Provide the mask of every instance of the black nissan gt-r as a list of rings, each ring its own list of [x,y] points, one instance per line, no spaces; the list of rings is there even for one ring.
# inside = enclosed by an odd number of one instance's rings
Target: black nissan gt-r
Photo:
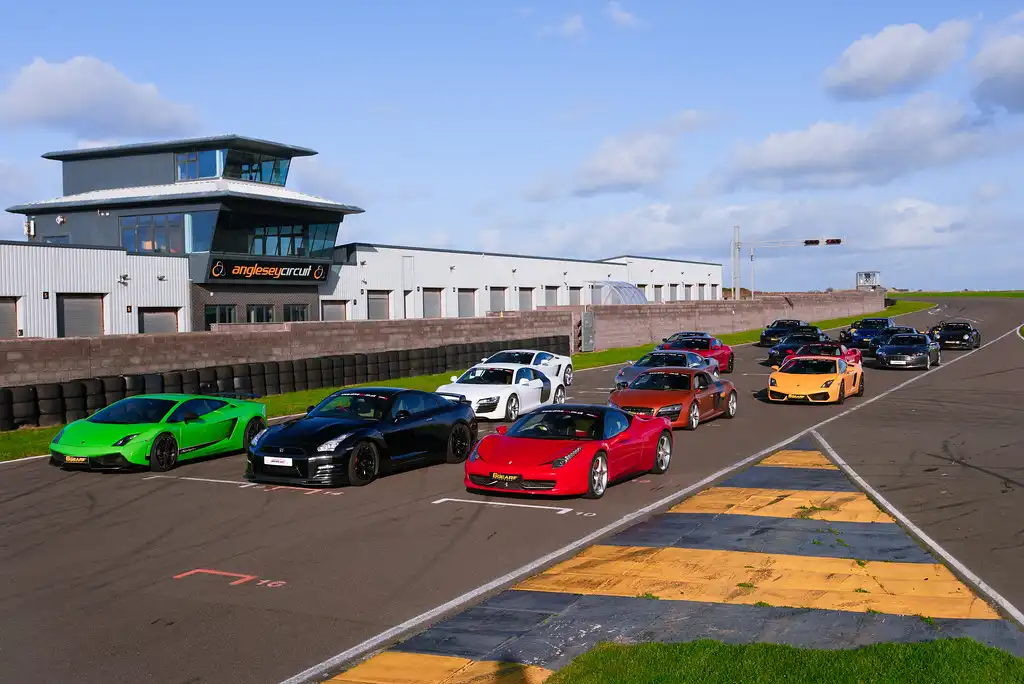
[[[941,321],[938,325],[929,330],[929,336],[938,343],[942,349],[975,349],[981,346],[981,332],[969,322],[949,321]]]
[[[248,446],[247,479],[255,482],[307,486],[366,485],[381,474],[432,463],[461,463],[467,458],[477,439],[477,422],[472,407],[464,398],[401,388],[346,388],[330,395],[299,418],[267,428],[256,436]]]

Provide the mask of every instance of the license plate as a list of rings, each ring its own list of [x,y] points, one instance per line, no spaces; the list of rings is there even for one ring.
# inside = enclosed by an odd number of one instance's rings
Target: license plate
[[[283,466],[293,466],[293,459],[284,457],[264,456],[264,465]]]
[[[76,464],[87,463],[87,457],[75,456],[65,456],[65,463],[71,463]]]
[[[906,365],[907,362],[903,360],[891,360],[889,363],[892,365]]]
[[[792,399],[805,399],[806,397],[805,395],[793,394],[792,394],[788,396]]]
[[[521,479],[521,475],[515,475],[496,473],[491,473],[491,478],[497,481],[502,482],[515,482]]]

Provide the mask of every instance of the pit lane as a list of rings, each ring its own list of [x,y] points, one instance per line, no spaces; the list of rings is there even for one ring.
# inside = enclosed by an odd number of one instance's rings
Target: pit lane
[[[868,370],[867,396],[838,407],[769,405],[751,396],[764,388],[768,369],[758,364],[766,350],[740,346],[733,380],[741,398],[738,418],[703,424],[695,433],[677,432],[672,468],[666,476],[646,476],[611,488],[602,501],[544,501],[476,496],[463,490],[460,466],[436,466],[384,478],[366,487],[313,494],[291,488],[245,486],[242,456],[181,467],[167,476],[63,473],[38,460],[5,466],[0,485],[0,658],[11,681],[40,682],[69,678],[85,682],[143,681],[216,682],[242,678],[256,682],[276,682],[554,550],[668,494],[904,382],[919,372]],[[1006,396],[1000,409],[991,398],[1021,386],[1011,373],[1021,373],[1024,345],[1014,335],[821,428],[822,434],[856,469],[927,530],[936,525],[949,549],[974,565],[1004,592],[1022,565],[1021,544],[1006,550],[1015,535],[1010,511],[1019,494],[997,496],[973,483],[1024,479],[1002,471],[996,479],[973,467],[920,463],[919,453],[956,439],[987,455],[1001,444],[1020,445],[1020,394]],[[921,328],[954,314],[975,319],[988,342],[1024,320],[1024,307],[1012,300],[943,303],[943,313],[923,312],[900,319]],[[604,403],[616,368],[578,372],[570,400]],[[971,514],[946,521],[937,507],[964,501]],[[969,420],[961,419],[967,381],[977,397]],[[999,552],[1000,563],[978,562],[979,554]],[[964,352],[944,352],[946,363]],[[572,508],[564,514],[544,507]]]

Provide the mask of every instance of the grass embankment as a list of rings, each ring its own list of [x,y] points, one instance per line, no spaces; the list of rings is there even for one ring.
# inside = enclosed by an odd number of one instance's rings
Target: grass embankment
[[[945,298],[1024,298],[1024,290],[1018,290],[1016,291],[964,291],[942,292],[887,292],[885,296],[895,299]]]
[[[1024,683],[1024,660],[969,639],[940,639],[935,641],[911,644],[878,644],[854,650],[809,650],[773,644],[736,645],[704,640],[680,644],[641,644],[629,646],[604,644],[578,658],[547,680],[547,684],[698,684],[778,684],[782,682],[813,682],[817,684],[901,684],[913,682],[955,682],[959,684]]]
[[[61,427],[46,428],[24,428],[14,431],[0,433],[0,462],[46,453],[53,437]],[[285,416],[304,412],[308,406],[316,404],[336,388],[322,388],[266,397],[260,400],[267,406],[268,417]],[[576,371],[608,365],[621,364],[638,358],[652,349],[650,343],[634,347],[620,348],[575,355],[572,360]],[[448,383],[451,375],[458,375],[462,371],[449,371],[445,373],[364,383],[375,386],[400,386],[433,392],[438,386]],[[892,316],[910,313],[930,307],[930,303],[905,301],[868,316]],[[735,345],[753,342],[759,338],[760,329],[719,335],[726,344]],[[832,329],[849,324],[862,316],[814,322],[824,329]]]

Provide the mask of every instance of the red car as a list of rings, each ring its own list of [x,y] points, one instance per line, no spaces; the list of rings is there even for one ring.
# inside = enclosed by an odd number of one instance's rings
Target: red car
[[[731,373],[734,369],[734,353],[731,347],[720,340],[710,336],[708,337],[687,337],[670,340],[661,346],[666,350],[684,350],[696,353],[703,357],[715,358],[722,372]]]
[[[496,434],[488,435],[475,444],[465,464],[465,487],[471,491],[509,492],[557,496],[582,496],[592,499],[601,499],[610,483],[638,474],[650,472],[661,474],[667,471],[672,456],[673,436],[669,421],[662,417],[630,415],[612,406],[559,404],[538,409],[522,417],[510,427],[499,426]]]
[[[849,364],[863,364],[862,353],[860,349],[850,348],[845,345],[838,342],[819,342],[805,345],[801,347],[795,352],[794,356],[829,356],[841,358]]]

